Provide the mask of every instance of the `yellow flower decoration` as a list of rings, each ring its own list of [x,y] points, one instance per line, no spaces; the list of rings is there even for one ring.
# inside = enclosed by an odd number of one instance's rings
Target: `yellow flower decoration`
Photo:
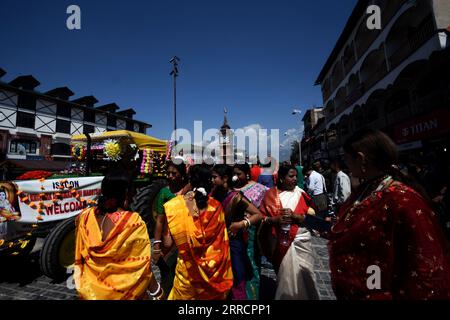
[[[113,161],[117,161],[121,159],[120,152],[121,154],[121,148],[119,144],[116,140],[113,140],[109,139],[111,140],[106,140],[104,144],[104,153],[109,159]]]

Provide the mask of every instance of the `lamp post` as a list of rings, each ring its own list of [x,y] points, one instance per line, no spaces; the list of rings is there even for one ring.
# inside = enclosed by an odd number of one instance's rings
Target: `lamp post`
[[[173,104],[174,112],[174,145],[178,144],[177,143],[177,136],[176,132],[177,128],[176,113],[176,78],[178,75],[178,69],[177,67],[180,60],[177,56],[174,56],[169,62],[173,64],[173,68],[171,72],[170,73],[171,76],[173,76],[173,96],[174,100]]]
[[[299,139],[299,143],[298,141],[299,147],[299,165],[302,166],[302,162],[301,147],[301,117],[300,120],[300,124]],[[296,114],[300,115],[301,114],[301,110],[299,109],[293,109],[292,114],[292,115],[296,115]]]

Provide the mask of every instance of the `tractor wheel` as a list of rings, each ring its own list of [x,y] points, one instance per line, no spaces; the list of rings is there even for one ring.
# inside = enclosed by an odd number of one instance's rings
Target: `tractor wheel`
[[[154,202],[157,195],[161,189],[167,186],[167,181],[163,179],[159,179],[154,181],[149,185],[144,187],[137,190],[136,194],[133,199],[131,207],[132,210],[139,213],[143,220],[146,222],[150,238],[153,237],[153,233],[155,225],[154,210]]]
[[[63,280],[68,276],[67,269],[73,265],[75,253],[75,217],[72,217],[61,222],[54,228],[51,231],[45,239],[40,255],[40,263],[41,271],[47,276],[55,280]]]

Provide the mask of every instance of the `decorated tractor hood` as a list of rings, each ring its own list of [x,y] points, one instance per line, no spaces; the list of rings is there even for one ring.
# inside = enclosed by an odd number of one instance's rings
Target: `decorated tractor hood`
[[[98,142],[105,142],[109,140],[114,141],[122,141],[126,142],[130,144],[135,144],[140,150],[144,150],[148,148],[154,151],[154,152],[166,154],[167,153],[168,143],[167,141],[158,139],[147,135],[130,131],[124,130],[119,130],[117,131],[110,131],[101,133],[91,134],[90,135],[93,143]],[[75,145],[78,143],[87,143],[87,137],[84,135],[76,135],[72,137],[72,144]]]

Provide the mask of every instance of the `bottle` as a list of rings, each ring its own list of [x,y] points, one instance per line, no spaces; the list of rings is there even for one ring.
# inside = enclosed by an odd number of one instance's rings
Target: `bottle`
[[[280,225],[280,234],[279,232],[280,240],[280,244],[283,246],[288,246],[290,242],[289,239],[291,225],[289,224],[284,223]],[[282,214],[284,214],[284,212],[288,212],[283,209],[281,210],[283,210]]]

